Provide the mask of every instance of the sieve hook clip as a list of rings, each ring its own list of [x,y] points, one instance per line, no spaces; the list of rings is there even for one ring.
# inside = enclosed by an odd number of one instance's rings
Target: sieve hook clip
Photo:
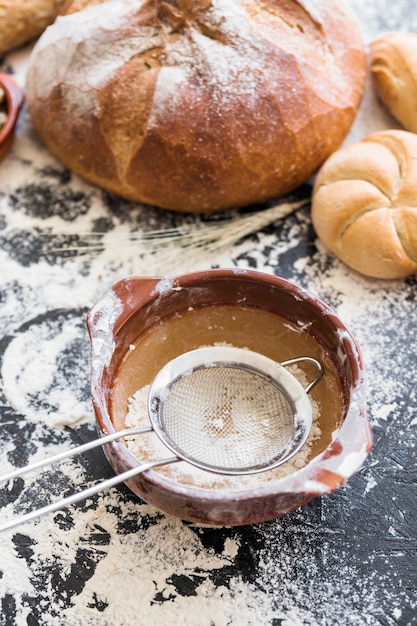
[[[297,357],[295,358],[280,362],[282,366],[286,367],[289,365],[295,364],[301,362],[307,362],[312,364],[316,367],[317,371],[317,375],[304,389],[307,394],[323,377],[324,373],[324,369],[322,365],[319,361],[314,358],[310,357]]]

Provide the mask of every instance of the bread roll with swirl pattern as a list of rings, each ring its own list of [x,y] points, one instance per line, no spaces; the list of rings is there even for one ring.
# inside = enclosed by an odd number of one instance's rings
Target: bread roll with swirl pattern
[[[365,76],[365,56],[359,27],[350,8],[341,0],[93,0],[66,0],[62,14],[42,36],[34,49],[27,75],[26,94],[29,111],[37,131],[51,152],[65,165],[98,186],[132,200],[181,211],[208,212],[266,201],[283,195],[306,181],[342,142],[356,114],[362,95]]]
[[[324,245],[350,267],[367,276],[385,279],[401,278],[417,272],[417,135],[403,130],[386,130],[369,135],[361,142],[344,147],[333,154],[320,169],[314,185],[312,204],[312,221],[318,236]]]

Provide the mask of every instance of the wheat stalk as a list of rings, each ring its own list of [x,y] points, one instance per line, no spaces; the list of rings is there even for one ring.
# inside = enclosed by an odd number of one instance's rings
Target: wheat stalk
[[[245,237],[262,229],[287,216],[308,203],[310,199],[306,198],[301,200],[281,203],[243,216],[239,215],[227,218],[218,218],[208,221],[172,228],[139,232],[107,233],[87,233],[79,237],[80,244],[64,248],[68,259],[68,253],[87,255],[92,258],[98,255],[116,253],[119,257],[134,247],[141,258],[146,257],[148,270],[158,267],[175,265],[179,254],[182,264],[195,260],[195,253],[213,254],[229,247]]]

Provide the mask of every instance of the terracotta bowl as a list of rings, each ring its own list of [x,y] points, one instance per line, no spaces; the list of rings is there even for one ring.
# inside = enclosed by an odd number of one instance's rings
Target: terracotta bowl
[[[24,99],[23,91],[15,81],[9,74],[0,72],[0,87],[4,90],[6,97],[7,118],[6,122],[0,131],[0,161],[3,159],[9,150],[13,142],[16,124],[20,111],[23,105]]]
[[[265,521],[284,514],[302,505],[311,499],[332,492],[360,468],[371,448],[372,436],[366,413],[366,395],[362,357],[357,343],[335,312],[311,293],[284,279],[251,270],[222,269],[191,273],[169,279],[133,277],[117,282],[90,310],[87,321],[92,350],[92,398],[100,436],[123,428],[129,397],[142,385],[152,380],[158,370],[169,360],[188,350],[222,341],[255,350],[279,361],[298,356],[315,356],[324,364],[324,379],[311,391],[312,399],[320,404],[319,434],[303,467],[283,477],[266,480],[266,473],[255,485],[241,486],[238,478],[232,487],[216,488],[184,483],[154,468],[127,481],[129,488],[148,503],[165,512],[196,523],[218,526],[239,525]],[[123,440],[102,446],[116,474],[139,466],[139,462],[128,450]]]

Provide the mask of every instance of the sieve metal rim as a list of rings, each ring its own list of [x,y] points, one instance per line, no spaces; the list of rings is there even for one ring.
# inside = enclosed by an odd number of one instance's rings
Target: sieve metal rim
[[[235,475],[255,474],[272,469],[286,462],[296,454],[306,442],[312,427],[312,406],[307,393],[323,374],[320,362],[308,357],[300,357],[280,363],[262,354],[243,348],[224,346],[209,346],[184,353],[173,359],[163,366],[152,382],[148,397],[148,413],[153,430],[165,446],[179,458],[201,469],[220,474]],[[291,407],[294,419],[294,434],[279,456],[269,463],[236,469],[216,466],[191,458],[180,449],[167,433],[161,420],[162,409],[170,387],[177,381],[196,370],[209,367],[227,367],[243,369],[263,378],[278,388]],[[312,362],[317,366],[319,374],[306,388],[286,369],[286,365],[306,360]]]

